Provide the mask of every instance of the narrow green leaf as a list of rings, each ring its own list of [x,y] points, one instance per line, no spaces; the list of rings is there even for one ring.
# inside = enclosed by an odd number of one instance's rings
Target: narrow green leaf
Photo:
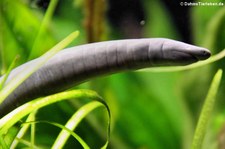
[[[103,149],[107,149],[109,141],[107,141],[105,145],[102,147],[100,148]]]
[[[101,106],[106,106],[101,102],[97,101],[93,101],[81,107],[68,121],[65,126],[67,128],[74,131],[75,129],[82,119],[84,119],[85,116],[95,109]],[[62,130],[55,141],[52,147],[52,149],[54,149],[63,148],[63,147],[67,141],[70,135],[67,131],[63,130]]]
[[[11,93],[12,93],[15,88],[17,87],[26,79],[33,73],[38,69],[47,61],[54,55],[59,51],[64,48],[76,38],[79,34],[79,33],[80,32],[76,31],[72,33],[63,40],[56,45],[49,51],[42,56],[40,57],[38,62],[31,66],[23,72],[19,74],[14,78],[13,77],[12,81],[7,84],[0,92],[0,105],[4,99]]]
[[[16,149],[17,145],[18,145],[19,141],[24,135],[27,131],[30,126],[31,125],[26,124],[28,125],[24,125],[20,130],[16,136],[16,139],[14,139],[10,147],[10,149]],[[26,120],[26,122],[35,121],[35,112],[32,112],[28,117]],[[31,142],[32,144],[32,141]],[[34,147],[34,144],[33,145]]]
[[[203,140],[205,135],[209,119],[213,109],[215,100],[216,100],[216,97],[220,83],[222,76],[222,69],[218,70],[214,77],[209,90],[202,109],[195,132],[192,144],[192,149],[201,149],[202,147]]]
[[[3,77],[3,78],[0,82],[0,90],[2,90],[2,88],[9,75],[11,71],[15,66],[19,58],[19,56],[16,56],[11,64],[8,69],[6,73]]]
[[[36,146],[32,146],[32,144],[28,141],[23,139],[16,138],[18,142],[19,141],[21,143],[27,146],[27,149],[45,149],[42,147],[41,148]],[[10,147],[10,149],[13,149]],[[23,149],[26,149],[25,147]],[[32,147],[31,146],[32,146]]]
[[[31,144],[31,148],[34,148],[35,144],[35,130],[36,126],[35,128],[36,125],[35,124],[31,124],[31,136],[30,140]],[[35,116],[37,111],[32,112],[29,116],[31,117],[32,121],[36,120],[35,119]]]
[[[8,149],[9,148],[3,138],[3,135],[0,134],[0,144],[2,148],[3,149]]]
[[[82,146],[84,149],[90,149],[90,148],[81,137],[66,127],[58,123],[46,121],[37,121],[33,122],[28,122],[23,124],[39,123],[46,123],[52,125],[53,125],[62,129],[66,131],[70,134],[77,140],[78,140],[78,141]]]
[[[23,105],[17,108],[2,118],[0,120],[0,134],[5,134],[11,126],[12,126],[22,118],[27,115],[31,112],[40,108],[56,102],[64,100],[76,98],[75,99],[81,98],[100,99],[101,99],[99,95],[95,92],[90,90],[70,90],[72,91],[68,91],[56,94],[41,98],[36,99],[26,103]]]
[[[48,8],[44,17],[41,25],[37,35],[34,41],[34,43],[28,59],[29,60],[35,57],[37,55],[34,53],[40,51],[40,49],[38,49],[41,40],[39,39],[42,38],[42,35],[45,31],[47,26],[48,26],[51,19],[53,15],[55,9],[58,2],[58,0],[51,0]]]

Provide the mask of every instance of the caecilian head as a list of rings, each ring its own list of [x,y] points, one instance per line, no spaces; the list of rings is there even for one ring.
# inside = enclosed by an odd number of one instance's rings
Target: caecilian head
[[[162,39],[160,40],[156,40],[151,43],[152,44],[156,45],[154,46],[149,46],[149,55],[150,59],[154,66],[155,65],[180,65],[187,65],[196,62],[200,60],[204,60],[210,57],[211,54],[209,50],[205,48],[192,45],[177,41],[168,39]]]

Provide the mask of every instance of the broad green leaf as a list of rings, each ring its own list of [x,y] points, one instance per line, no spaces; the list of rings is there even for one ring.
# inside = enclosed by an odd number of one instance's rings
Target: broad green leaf
[[[34,40],[37,36],[41,23],[40,17],[40,13],[39,11],[39,15],[37,15],[38,13],[33,10],[25,3],[20,0],[13,1],[9,0],[2,0],[0,4],[0,6],[3,10],[1,14],[2,16],[2,24],[4,25],[3,34],[1,35],[3,39],[3,45],[4,55],[7,63],[9,58],[10,57],[14,57],[19,54],[20,55],[23,63],[25,58],[27,58],[33,46],[34,42]],[[55,44],[56,44],[56,40],[51,36],[49,30],[46,29],[42,36],[42,38],[40,41],[41,44],[38,45],[38,50],[44,52],[42,51],[46,51],[49,49]]]

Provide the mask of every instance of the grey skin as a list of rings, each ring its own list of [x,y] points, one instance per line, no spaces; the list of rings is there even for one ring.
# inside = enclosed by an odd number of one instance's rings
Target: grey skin
[[[185,65],[209,58],[211,54],[209,50],[199,47],[173,40],[160,38],[151,38],[149,39],[138,39],[122,40],[102,42],[83,45],[70,48],[63,50],[56,54],[17,88],[5,100],[0,106],[0,117],[5,115],[20,105],[36,98],[48,95],[62,91],[84,82],[94,77],[125,71],[135,70],[148,67],[167,66],[172,66]],[[41,58],[37,58],[14,69],[9,76],[5,84],[6,84],[14,77],[27,68],[32,66]]]

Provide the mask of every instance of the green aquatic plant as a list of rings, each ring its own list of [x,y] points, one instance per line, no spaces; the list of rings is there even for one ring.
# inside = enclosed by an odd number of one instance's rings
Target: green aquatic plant
[[[91,148],[88,143],[79,136],[74,130],[83,118],[87,118],[87,115],[93,110],[102,106],[106,108],[109,117],[108,124],[108,128],[110,128],[110,114],[108,106],[96,92],[89,90],[84,90],[75,89],[52,95],[33,100],[19,107],[4,117],[0,119],[0,143],[3,149],[10,147],[15,148],[20,144],[23,144],[28,147],[35,148],[39,148],[39,144],[36,144],[37,137],[35,133],[37,124],[43,123],[58,127],[61,131],[58,136],[53,142],[53,148],[64,147],[68,141],[69,143],[68,136],[72,136],[80,143],[83,148]],[[53,14],[57,1],[51,1],[49,9],[44,17],[45,19],[40,23],[33,17],[31,23],[30,23],[35,30],[31,35],[22,29],[21,32],[23,36],[22,41],[16,42],[14,43],[23,43],[19,46],[26,47],[29,49],[33,49],[32,52],[26,52],[19,57],[26,60],[37,56],[38,55],[43,54],[46,48],[42,48],[43,39],[45,40],[50,39],[50,48],[56,40],[51,36],[49,36],[47,28]],[[141,133],[144,129],[143,124],[133,117],[135,113],[140,117],[146,118],[140,108],[135,110],[131,105],[136,105],[146,111],[151,109],[152,114],[149,119],[153,119],[158,114],[154,114],[156,107],[146,104],[146,108],[136,101],[131,99],[145,99],[141,97],[147,96],[148,91],[143,89],[142,91],[142,95],[135,97],[129,97],[130,101],[128,105],[123,103],[127,109],[132,109],[134,113],[130,113],[126,109],[118,115],[121,115],[131,119],[130,123],[138,124],[136,125],[141,127],[137,129],[126,123],[120,122],[119,125],[121,130],[124,125],[128,128],[132,128],[134,131],[134,135],[130,134],[130,136],[125,137],[129,143],[124,143],[120,140],[112,136],[112,144],[118,144],[119,147],[124,148],[128,148],[133,145],[131,142],[140,142],[141,139],[146,138],[150,138],[153,147],[163,148],[163,144],[158,145],[156,140],[153,144],[154,139],[148,137],[151,135],[145,135],[141,136]],[[58,44],[53,50],[43,57],[42,61],[27,72],[23,72],[23,75],[12,84],[6,88],[3,85],[9,73],[16,64],[15,63],[19,64],[22,62],[17,60],[13,61],[15,55],[11,56],[11,60],[7,60],[7,51],[2,50],[3,41],[0,45],[1,51],[1,72],[6,73],[5,78],[1,83],[2,89],[0,95],[1,102],[11,93],[12,93],[15,88],[40,67],[51,57],[60,50],[67,46],[71,41],[75,39],[79,32],[73,32],[70,36]],[[81,101],[88,99],[92,99],[79,108],[77,110],[64,125],[59,123],[36,119],[36,112],[38,113],[39,109],[48,105],[67,99],[73,99],[73,103],[76,101]],[[206,128],[208,125],[208,119],[210,118],[218,89],[222,75],[222,71],[219,70],[211,84],[211,86],[202,111],[192,144],[193,149],[202,148],[202,141],[206,132]],[[170,72],[184,72],[191,71],[200,67],[207,66],[224,58],[225,54],[224,50],[219,53],[212,56],[210,59],[187,66],[177,67],[153,68],[144,71],[151,77],[151,72],[159,73]],[[112,103],[108,105],[117,107],[117,109],[123,109],[122,106],[118,106],[115,100],[117,93],[123,99],[124,99],[126,91],[131,92],[135,89],[137,94],[141,94],[138,88],[140,84],[134,85],[130,85],[131,88],[127,89],[124,87],[117,84],[118,80],[117,76],[113,76],[115,81],[111,80],[111,85],[115,87],[115,92],[109,92],[114,87],[110,88],[105,84],[105,89],[100,91],[101,96],[107,94],[105,99]],[[167,144],[174,144],[170,142],[173,138],[176,144],[178,134],[170,134],[158,136],[157,134],[161,134],[159,130],[164,131],[162,124],[159,125],[154,122],[149,123],[146,119],[146,124],[150,124],[150,129],[154,129],[152,133],[159,142],[163,141],[160,139],[168,139]],[[17,9],[25,13],[27,17],[33,13],[31,12],[27,13],[28,9],[22,9],[24,5],[18,2],[12,5],[14,5]],[[21,127],[18,133],[16,131],[11,140],[7,138],[11,135],[10,130],[14,129],[14,125],[19,123]],[[215,39],[216,33],[211,36],[207,36],[206,39],[208,44],[215,44]],[[131,78],[134,81],[141,78],[130,76],[132,77],[120,76],[124,82],[130,82]],[[31,129],[29,141],[26,141],[29,139],[23,139],[28,133],[30,127]],[[107,141],[104,146],[106,148],[108,144],[110,130],[108,129]],[[14,30],[20,30],[20,24],[18,23]],[[167,121],[169,118],[162,117],[161,121]],[[163,94],[170,94],[164,91],[156,93]],[[2,0],[0,3],[2,5],[8,0]],[[222,18],[217,17],[218,21],[216,22],[221,22]],[[96,87],[98,91],[98,84],[91,84]],[[96,126],[96,131],[102,126]],[[6,19],[8,21],[0,21],[5,26],[4,22],[10,21]],[[11,66],[9,68],[9,61],[11,62]],[[176,125],[175,125],[170,128],[176,128]],[[145,142],[146,146],[150,146],[150,145]],[[0,20],[2,18],[2,14],[0,14]],[[218,25],[214,25],[214,30]],[[112,108],[113,113],[116,108]],[[165,109],[161,109],[162,113],[163,113]],[[158,103],[153,100],[152,103]],[[88,122],[92,125],[94,122]],[[72,126],[69,123],[74,122]],[[8,28],[12,27],[11,23]],[[146,133],[150,132],[146,129]],[[5,19],[8,16],[3,16]],[[30,42],[29,38],[33,39]],[[74,100],[75,99],[83,99],[81,100]],[[212,42],[208,41],[209,40],[213,40]],[[5,41],[4,44],[8,44]],[[6,48],[9,45],[5,45]],[[157,125],[159,127],[153,127]],[[57,144],[59,142],[62,144]]]

